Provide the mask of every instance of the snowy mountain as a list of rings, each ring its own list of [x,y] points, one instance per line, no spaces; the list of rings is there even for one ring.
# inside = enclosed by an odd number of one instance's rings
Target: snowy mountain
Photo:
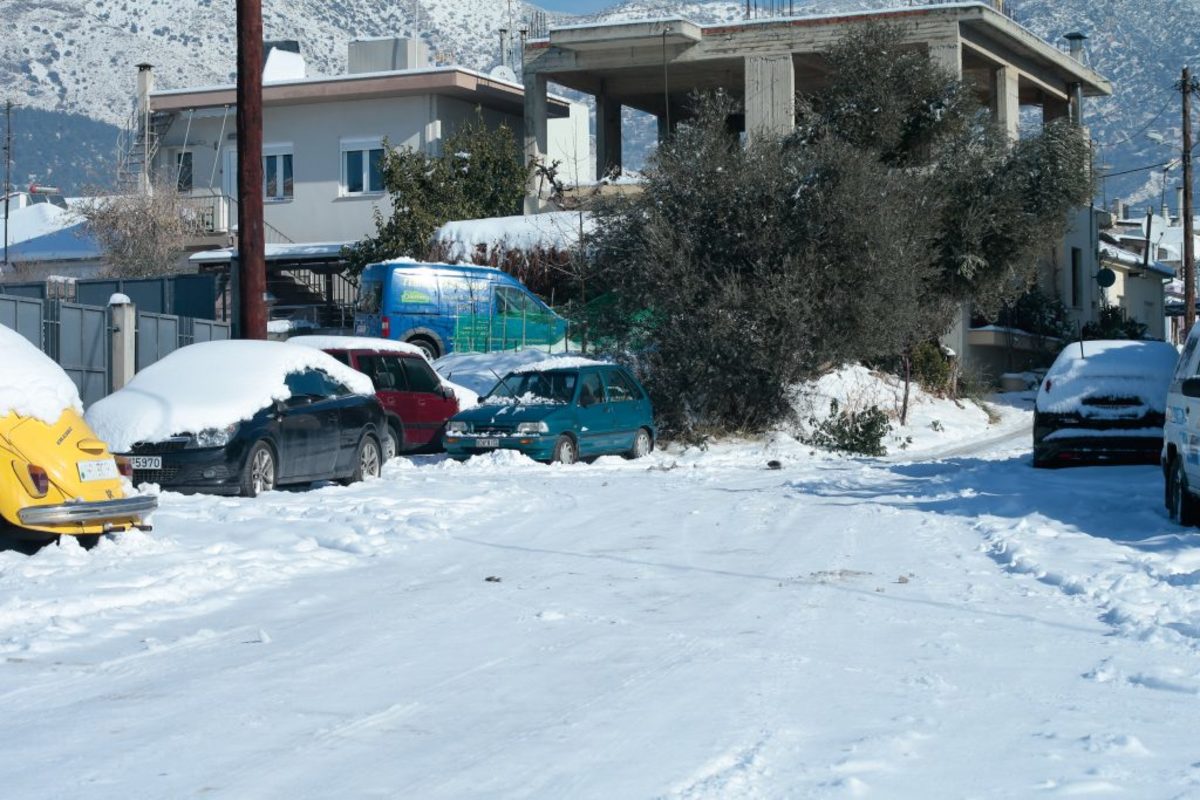
[[[233,4],[186,0],[6,0],[0,28],[0,90],[25,106],[51,112],[74,112],[111,125],[125,125],[130,115],[136,63],[148,61],[156,66],[157,84],[165,88],[226,82],[232,79],[235,56]],[[1168,160],[1179,137],[1178,107],[1171,87],[1183,63],[1200,61],[1200,5],[1194,0],[1148,0],[1139,4],[1108,0],[1009,0],[1018,20],[1052,41],[1072,30],[1088,32],[1092,65],[1113,80],[1118,91],[1113,99],[1093,103],[1089,110],[1093,137],[1102,144],[1097,160],[1117,171]],[[521,2],[503,3],[496,0],[420,0],[396,3],[385,0],[267,0],[264,4],[264,28],[268,39],[299,39],[312,73],[335,74],[344,70],[346,44],[351,38],[409,32],[416,25],[440,59],[486,70],[498,62],[499,29],[526,18],[537,6]],[[731,0],[704,3],[630,0],[589,18],[549,14],[550,24],[575,20],[685,16],[702,23],[741,18],[745,5]],[[57,139],[36,139],[23,158],[18,150],[18,178],[22,179],[53,161],[61,172],[75,159],[60,154],[86,133],[80,124],[67,120],[60,127]],[[814,13],[895,6],[908,0],[795,0],[797,12]],[[1158,196],[1158,170],[1112,178],[1104,189],[1109,196],[1134,192]],[[82,178],[72,174],[36,178],[80,183]],[[84,150],[104,150],[103,142],[90,140]]]

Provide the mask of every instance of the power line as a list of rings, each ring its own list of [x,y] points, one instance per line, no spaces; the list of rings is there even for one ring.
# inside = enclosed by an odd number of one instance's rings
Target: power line
[[[1149,129],[1163,115],[1174,99],[1173,97],[1169,97],[1160,109],[1141,129],[1121,140],[1111,143],[1099,143],[1099,146],[1105,148],[1115,147],[1129,142],[1136,138]]]

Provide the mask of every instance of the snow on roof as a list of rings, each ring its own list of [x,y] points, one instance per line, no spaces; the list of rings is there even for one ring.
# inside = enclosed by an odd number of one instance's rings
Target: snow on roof
[[[1175,274],[1173,269],[1155,260],[1151,260],[1145,267],[1142,256],[1100,240],[1099,248],[1103,257],[1124,266],[1134,269],[1147,269],[1171,278]]]
[[[578,356],[557,356],[519,366],[513,369],[512,373],[519,374],[548,371],[562,369],[575,369],[583,367],[609,364],[612,362],[604,362]]]
[[[224,427],[249,418],[274,401],[290,396],[284,380],[289,373],[311,368],[321,370],[359,394],[374,394],[373,382],[367,376],[348,367],[319,350],[271,341],[228,340],[199,343],[179,349],[138,373],[124,388],[90,406],[86,418],[96,432],[117,451],[126,451],[137,441],[159,441],[177,434]]]
[[[10,328],[0,325],[0,351],[3,355],[3,367],[0,371],[0,417],[13,413],[42,420],[51,424],[58,420],[64,410],[69,409],[81,412],[82,406],[76,386],[59,366],[25,338]]]
[[[8,240],[10,247],[15,244],[53,234],[79,225],[83,220],[78,214],[50,203],[38,203],[20,208],[11,209],[8,225]]]
[[[1142,398],[1148,407],[1161,412],[1165,409],[1167,388],[1178,359],[1178,353],[1173,345],[1163,341],[1100,340],[1070,343],[1060,352],[1039,389],[1036,404],[1037,410],[1055,413],[1069,413],[1081,410],[1081,400],[1086,397],[1133,396]]]
[[[339,256],[344,248],[350,246],[354,242],[309,242],[307,243],[267,243],[264,248],[266,260],[277,260],[315,258],[330,258]],[[238,256],[238,249],[230,247],[201,251],[189,256],[189,261],[201,263],[225,263]]]
[[[324,350],[336,349],[343,350],[367,350],[379,352],[397,352],[424,356],[424,351],[414,345],[396,340],[368,337],[329,335],[304,335],[289,337],[288,343]]]
[[[590,233],[596,225],[589,213],[568,211],[448,222],[436,230],[433,236],[435,242],[446,247],[448,259],[459,261],[469,260],[477,248],[528,251],[539,249],[568,250],[578,246],[581,226],[584,233]]]

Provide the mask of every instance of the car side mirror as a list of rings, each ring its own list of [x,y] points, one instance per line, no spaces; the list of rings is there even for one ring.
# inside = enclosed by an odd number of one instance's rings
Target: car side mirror
[[[282,414],[286,411],[288,406],[283,400],[275,399],[273,402],[273,409],[276,414]]]
[[[1200,398],[1200,377],[1192,377],[1184,380],[1181,387],[1181,391],[1184,396],[1192,398]]]
[[[446,400],[454,399],[456,395],[452,389],[448,386],[442,385],[440,388],[440,393],[443,399],[448,399]]]

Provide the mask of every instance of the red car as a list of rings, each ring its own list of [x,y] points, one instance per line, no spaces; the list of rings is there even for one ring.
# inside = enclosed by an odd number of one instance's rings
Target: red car
[[[299,336],[290,338],[288,342],[322,350],[343,363],[369,376],[374,383],[377,397],[387,414],[388,430],[384,446],[384,460],[390,459],[399,453],[441,449],[445,422],[460,410],[458,399],[451,388],[443,383],[420,349],[402,342],[361,337],[335,336]]]

